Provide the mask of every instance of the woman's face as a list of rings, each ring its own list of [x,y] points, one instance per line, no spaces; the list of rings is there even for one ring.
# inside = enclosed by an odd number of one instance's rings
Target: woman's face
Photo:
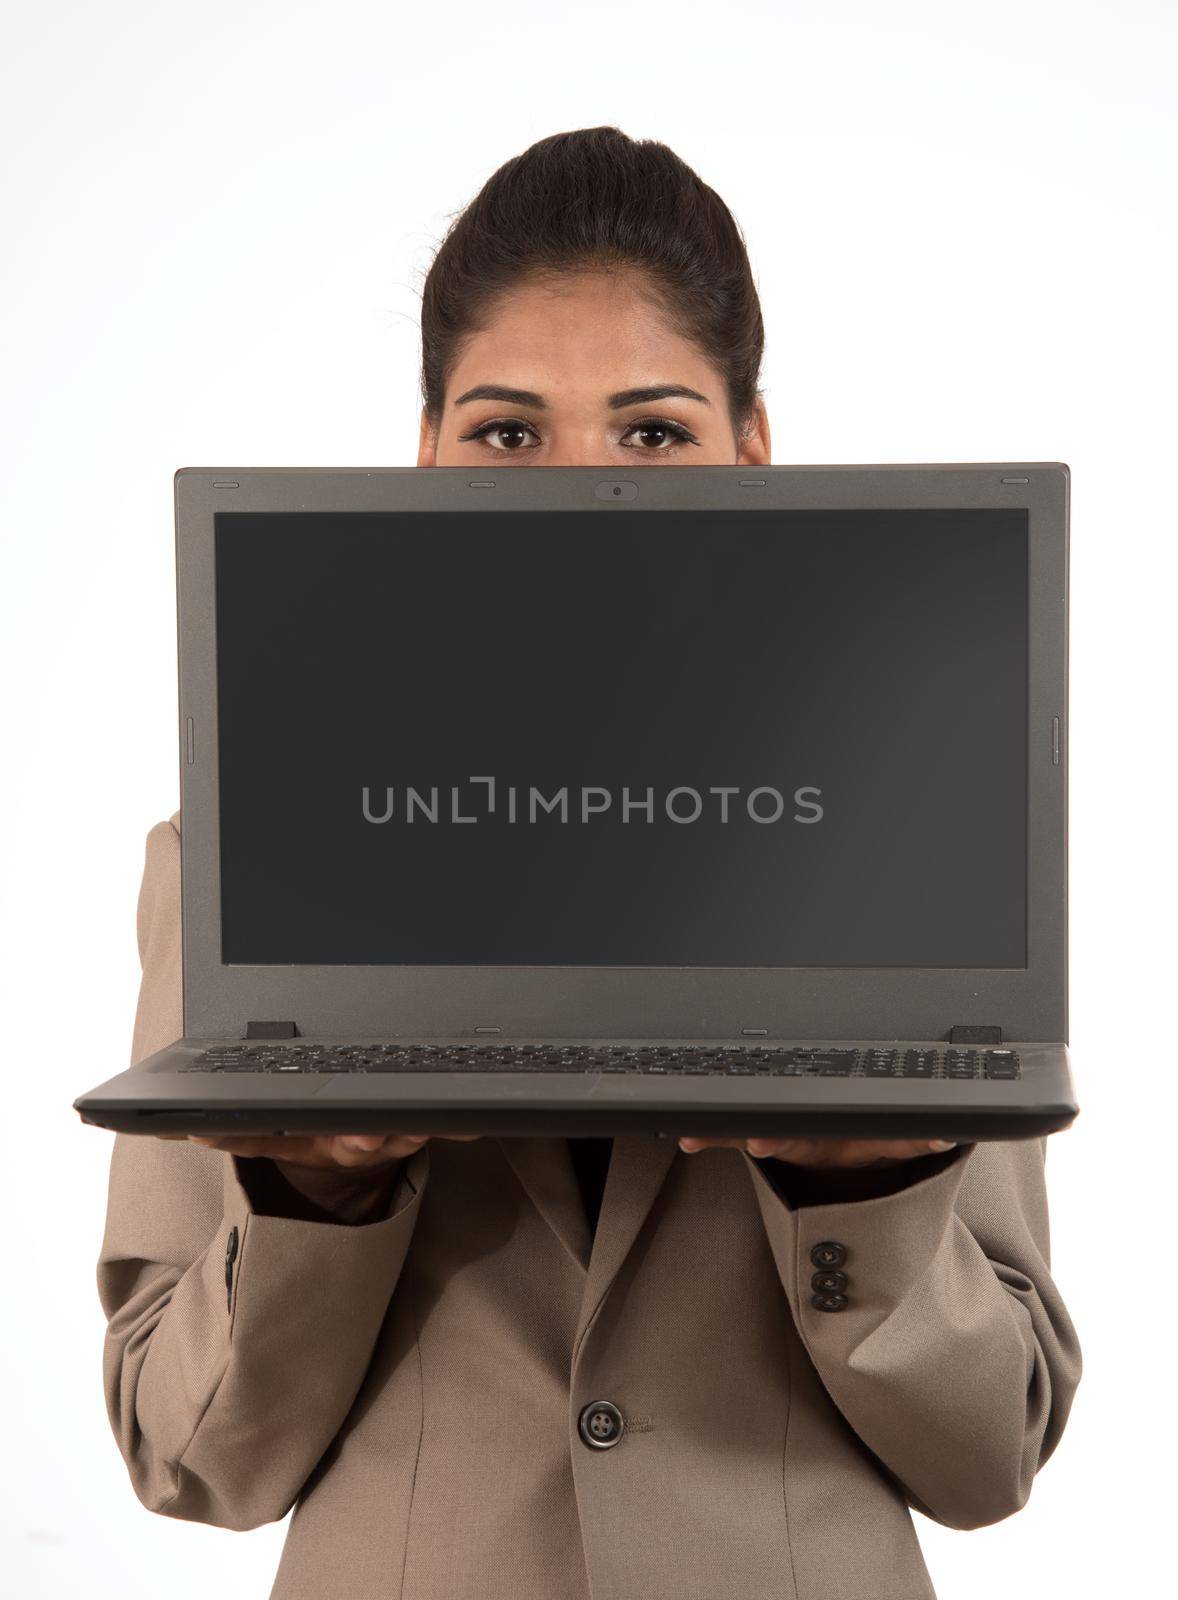
[[[730,423],[722,378],[692,344],[664,326],[653,303],[638,292],[632,275],[581,274],[554,282],[530,284],[504,297],[487,329],[473,336],[450,377],[439,433],[435,438],[423,413],[417,466],[591,466],[626,472],[639,465],[770,464],[770,434],[764,407],[758,398],[754,432],[739,441]]]

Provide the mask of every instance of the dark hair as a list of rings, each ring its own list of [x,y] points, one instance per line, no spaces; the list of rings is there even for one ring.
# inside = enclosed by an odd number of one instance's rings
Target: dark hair
[[[450,225],[428,271],[422,294],[422,400],[431,428],[440,427],[448,379],[466,343],[490,315],[495,297],[525,281],[575,270],[641,269],[661,314],[723,374],[733,431],[739,436],[753,423],[765,336],[759,300],[741,230],[723,200],[667,145],[653,140],[633,140],[615,126],[599,126],[551,135],[503,163]]]

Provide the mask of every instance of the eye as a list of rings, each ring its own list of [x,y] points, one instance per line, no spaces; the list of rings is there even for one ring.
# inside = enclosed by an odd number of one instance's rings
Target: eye
[[[491,439],[501,435],[531,433],[533,437],[539,438],[534,429],[528,424],[518,419],[493,419],[484,423],[469,433],[459,436],[460,442],[471,440],[486,440],[489,448],[503,452],[515,451],[521,448],[520,444],[491,443]]]
[[[689,443],[698,444],[698,439],[684,426],[668,419],[656,418],[647,418],[631,424],[622,437],[622,444],[631,433],[661,434],[670,438],[670,443],[639,447],[646,453],[663,453],[676,448],[679,443]]]

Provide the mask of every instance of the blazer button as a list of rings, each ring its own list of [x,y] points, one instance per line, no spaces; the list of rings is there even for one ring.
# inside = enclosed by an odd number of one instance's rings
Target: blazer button
[[[811,1296],[811,1304],[816,1308],[825,1312],[834,1312],[841,1311],[848,1303],[848,1297],[840,1293],[830,1294],[816,1293]]]
[[[812,1263],[818,1268],[833,1268],[842,1266],[846,1259],[846,1248],[842,1243],[835,1241],[824,1241],[814,1245],[811,1249],[810,1256]]]
[[[607,1400],[600,1400],[587,1404],[580,1413],[578,1424],[580,1435],[587,1445],[596,1449],[609,1449],[618,1443],[624,1430],[624,1419],[618,1407]]]
[[[837,1270],[830,1270],[812,1273],[811,1282],[812,1288],[827,1294],[837,1294],[846,1288],[849,1280],[846,1274]]]

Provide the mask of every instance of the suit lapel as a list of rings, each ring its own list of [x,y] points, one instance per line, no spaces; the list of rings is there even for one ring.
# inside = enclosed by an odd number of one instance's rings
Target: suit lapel
[[[514,1137],[496,1140],[528,1196],[568,1253],[582,1271],[587,1271],[592,1241],[566,1139],[544,1137]]]
[[[615,1136],[596,1234],[591,1237],[567,1142],[564,1138],[511,1138],[498,1141],[517,1178],[562,1245],[586,1276],[577,1345],[637,1238],[678,1151],[676,1140],[640,1136]]]
[[[574,1362],[589,1325],[631,1249],[653,1205],[678,1150],[676,1139],[645,1136],[616,1136],[590,1259],[574,1349]]]

